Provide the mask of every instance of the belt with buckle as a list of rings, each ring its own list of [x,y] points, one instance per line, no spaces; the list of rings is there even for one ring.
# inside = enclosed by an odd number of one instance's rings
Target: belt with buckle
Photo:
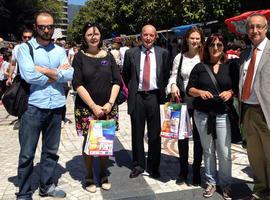
[[[246,107],[250,107],[259,108],[260,106],[260,104],[252,104],[244,103],[243,101],[243,106]]]
[[[146,91],[139,91],[136,93],[144,95],[157,94],[158,92],[158,90],[150,90]]]

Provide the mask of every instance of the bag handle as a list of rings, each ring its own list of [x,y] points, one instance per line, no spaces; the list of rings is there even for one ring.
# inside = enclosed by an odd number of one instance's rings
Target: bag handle
[[[181,71],[183,60],[183,53],[181,53],[181,55],[178,67],[177,76],[177,80],[179,80],[181,78],[182,80]],[[178,85],[178,83],[179,81],[176,81]]]
[[[181,70],[183,61],[183,57],[184,53],[181,53],[181,55],[178,67],[177,73],[176,84],[180,91],[182,91],[182,89],[184,89],[179,87],[181,86],[182,88],[183,85],[182,83],[180,86],[180,81],[183,82],[183,77],[181,75]]]
[[[33,61],[34,63],[34,59],[33,48],[27,40],[25,43],[25,45],[26,43],[29,48],[30,54]],[[18,67],[17,71],[19,71],[19,65],[16,66]]]

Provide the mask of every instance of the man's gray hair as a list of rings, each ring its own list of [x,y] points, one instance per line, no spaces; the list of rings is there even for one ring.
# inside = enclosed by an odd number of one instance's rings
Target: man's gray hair
[[[251,14],[251,15],[247,17],[246,24],[247,27],[249,23],[251,18],[253,17],[260,16],[258,17],[263,17],[265,20],[265,24],[268,28],[268,21],[266,17],[262,14],[254,13],[255,14]]]

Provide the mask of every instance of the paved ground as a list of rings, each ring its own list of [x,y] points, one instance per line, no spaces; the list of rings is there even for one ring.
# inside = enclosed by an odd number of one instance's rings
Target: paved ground
[[[129,117],[126,113],[126,104],[120,105],[120,131],[117,132],[117,137],[115,143],[115,156],[110,158],[109,168],[110,176],[109,178],[112,183],[112,188],[109,192],[98,189],[95,194],[91,194],[83,189],[84,177],[85,171],[83,166],[81,153],[82,139],[76,135],[74,126],[73,109],[73,98],[69,95],[68,102],[67,118],[73,123],[66,124],[62,131],[61,145],[59,151],[60,158],[58,163],[56,179],[60,188],[64,189],[67,193],[66,199],[73,200],[90,200],[88,199],[99,200],[103,199],[110,200],[114,200],[118,199],[125,200],[150,200],[155,199],[164,200],[172,200],[181,199],[185,200],[194,199],[202,199],[202,188],[183,185],[179,186],[175,184],[175,178],[177,177],[179,169],[177,145],[177,141],[173,140],[162,140],[162,157],[160,170],[161,174],[161,178],[157,180],[151,179],[146,174],[135,179],[129,179],[129,174],[131,167],[131,138]],[[16,118],[8,115],[1,104],[0,106],[0,199],[6,200],[11,199],[15,199],[14,193],[19,189],[16,187],[17,177],[17,166],[19,149],[18,136],[18,132],[13,130],[11,125]],[[251,192],[252,185],[251,170],[250,170],[245,149],[238,145],[233,145],[232,149],[233,171],[233,195],[234,199],[241,199]],[[40,142],[39,144],[35,159],[35,165],[33,177],[33,186],[36,190],[33,197],[35,200],[44,199],[52,199],[50,198],[40,198],[37,193],[40,153]],[[221,194],[217,193],[209,200],[216,199],[222,199]],[[190,163],[192,163],[192,152],[190,152]],[[193,142],[190,142],[191,147]]]

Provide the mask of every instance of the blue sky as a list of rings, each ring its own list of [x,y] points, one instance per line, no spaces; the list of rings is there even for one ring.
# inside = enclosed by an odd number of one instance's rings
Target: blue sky
[[[83,5],[85,5],[83,4],[87,1],[85,0],[68,0],[69,5],[70,4]]]

